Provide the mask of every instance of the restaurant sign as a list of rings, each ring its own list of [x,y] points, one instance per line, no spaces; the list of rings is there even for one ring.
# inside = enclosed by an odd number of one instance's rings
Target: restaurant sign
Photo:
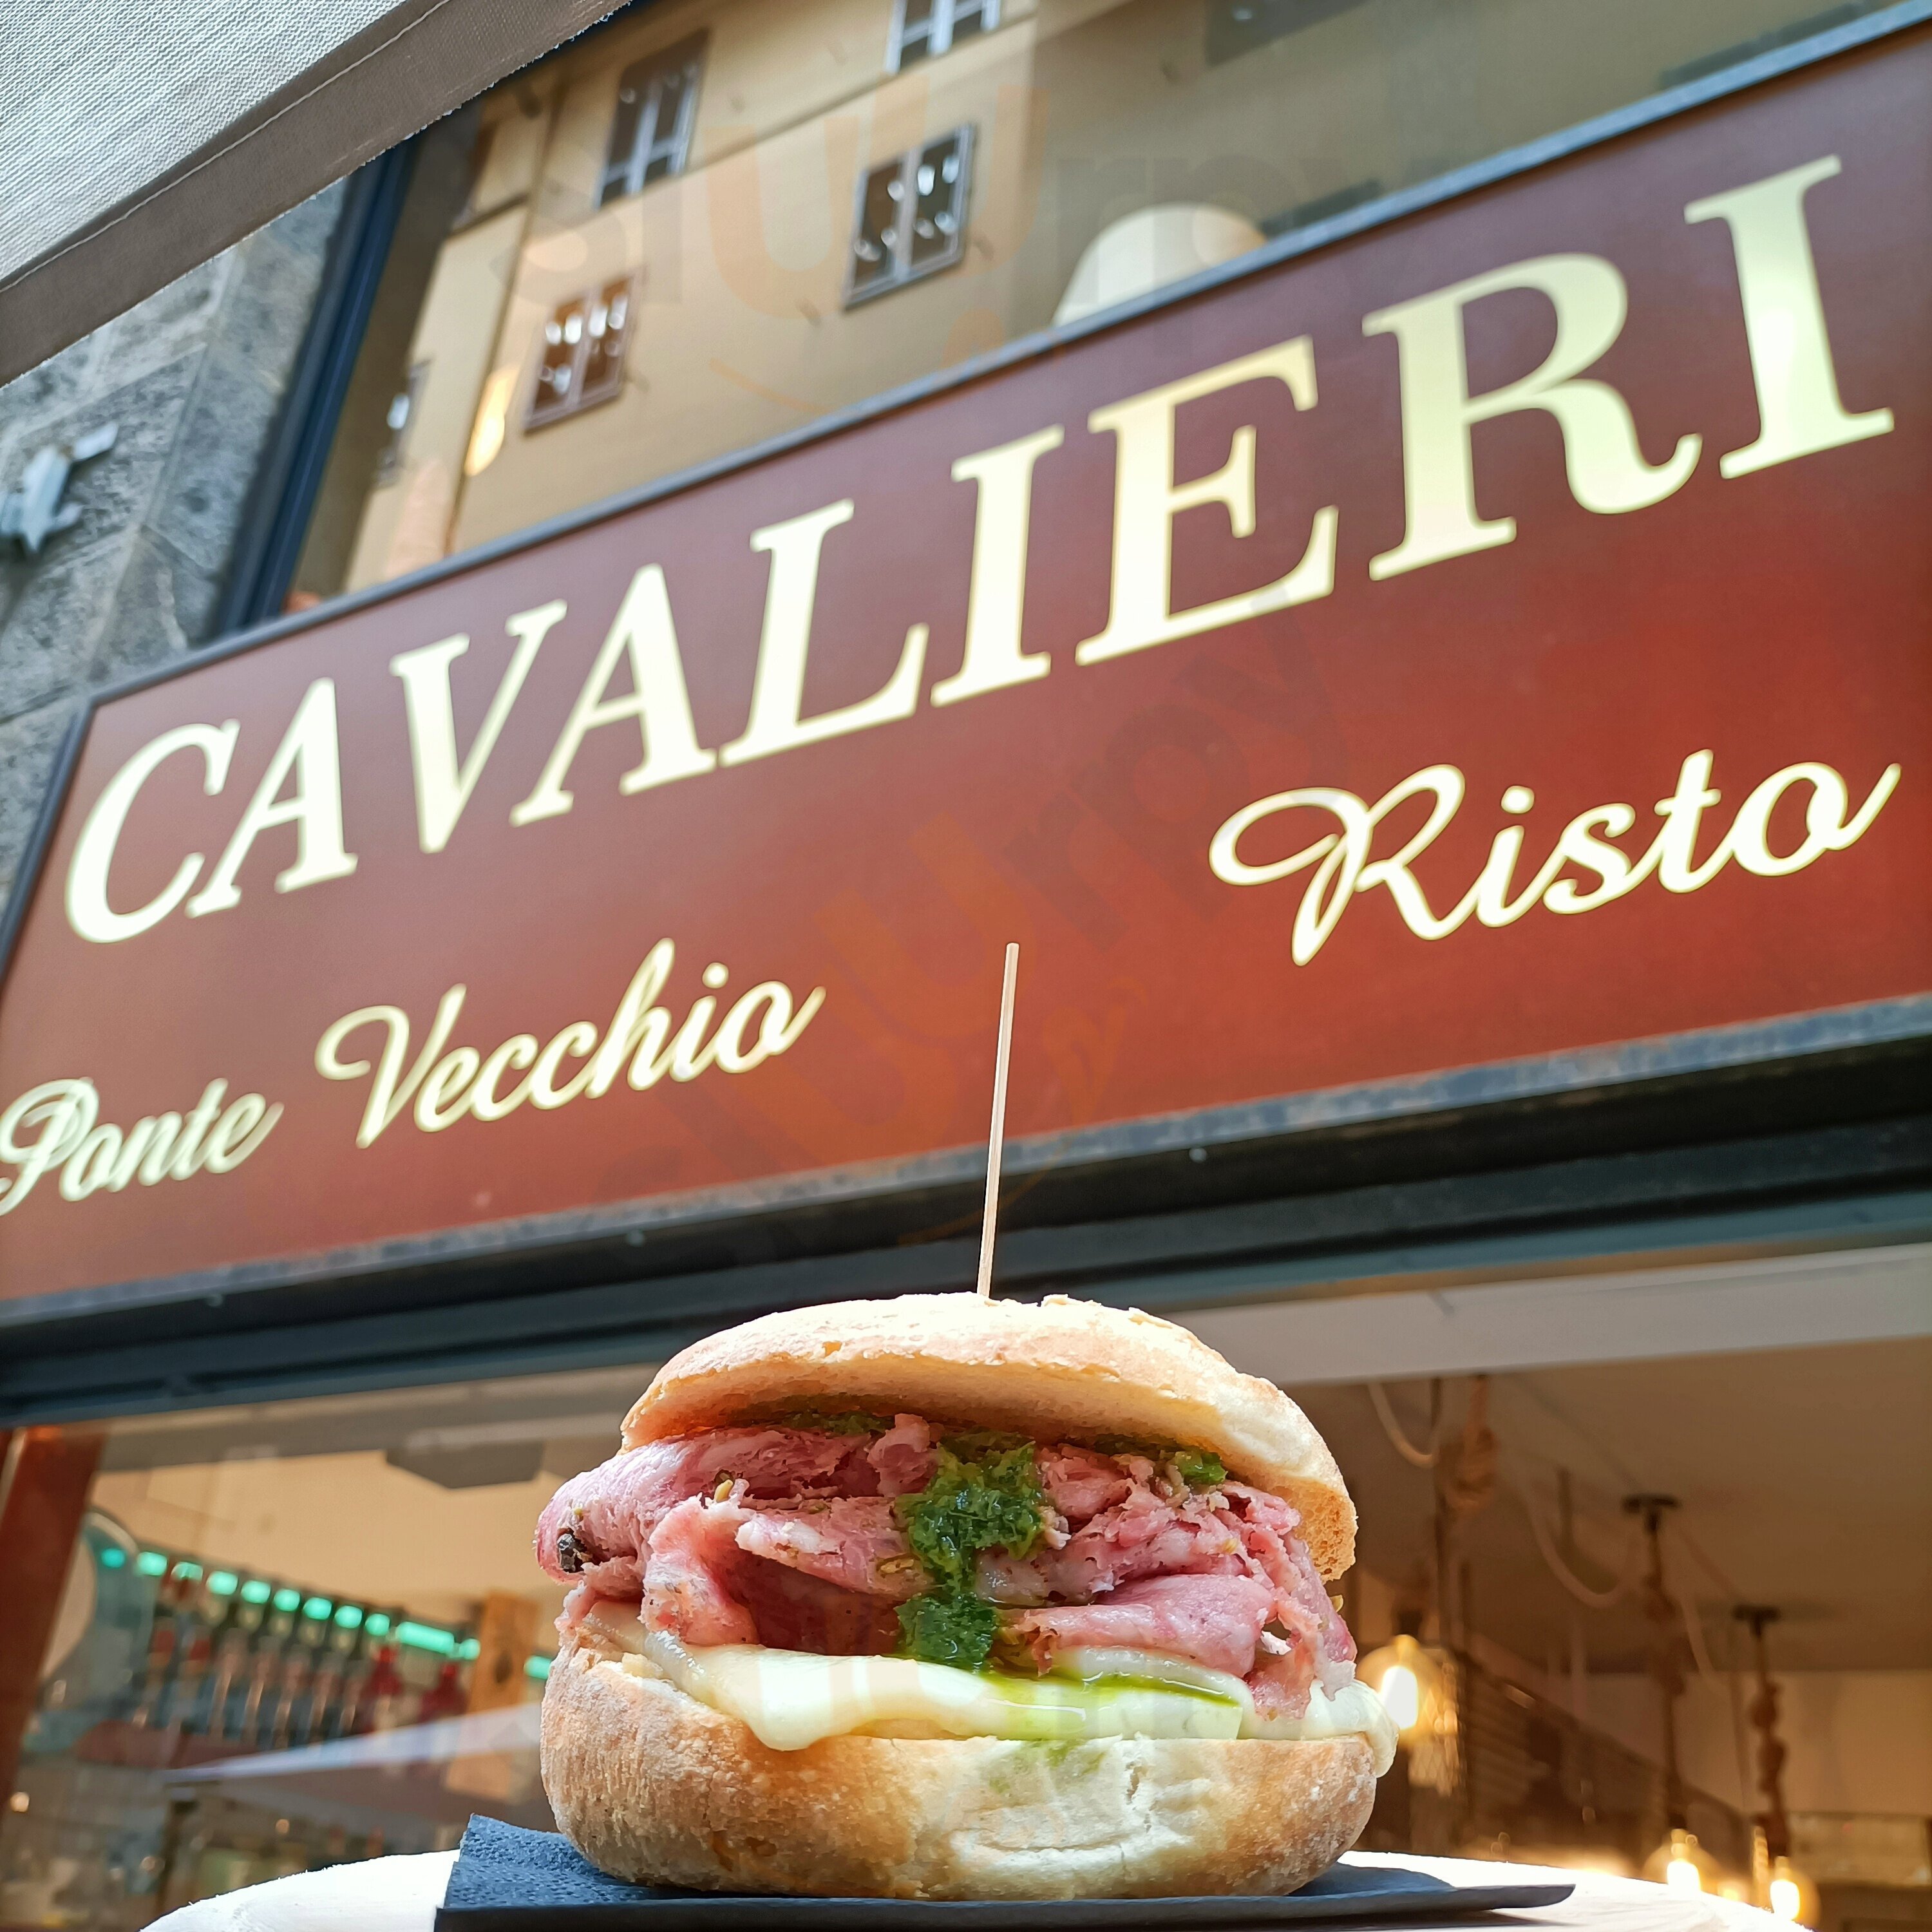
[[[1904,999],[1931,991],[1932,501],[1932,41],[1903,35],[933,391],[823,435],[269,636],[98,704],[35,877],[0,1004],[0,1294],[17,1298],[157,1279],[236,1281],[298,1258],[598,1210],[634,1214],[958,1170],[983,1130],[1002,944],[1024,948],[1009,1130],[1078,1152],[1150,1121],[1210,1139],[1291,1097]]]

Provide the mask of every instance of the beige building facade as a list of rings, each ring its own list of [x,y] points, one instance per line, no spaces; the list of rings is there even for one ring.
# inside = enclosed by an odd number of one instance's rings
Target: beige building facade
[[[334,476],[334,490],[362,496],[346,558],[314,545],[297,583],[307,599],[384,582],[542,520],[740,451],[1099,308],[1612,110],[1804,24],[1791,0],[1711,0],[1693,10],[1648,0],[1607,9],[1581,0],[1478,0],[1448,10],[1403,0],[688,0],[638,10],[483,98],[464,133],[470,186],[430,269],[390,406],[391,446],[376,470]],[[958,180],[934,179],[922,255],[868,281],[867,202],[902,164],[914,199],[929,151]],[[561,406],[544,375],[583,364]],[[642,136],[652,155],[625,173]]]

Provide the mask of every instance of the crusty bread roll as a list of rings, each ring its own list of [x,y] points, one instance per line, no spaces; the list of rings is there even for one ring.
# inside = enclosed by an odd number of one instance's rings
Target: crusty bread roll
[[[1035,1305],[960,1293],[820,1305],[773,1314],[712,1336],[683,1351],[662,1369],[626,1420],[626,1448],[811,1403],[922,1415],[1054,1438],[1126,1436],[1210,1449],[1232,1476],[1282,1496],[1301,1514],[1303,1538],[1323,1577],[1336,1578],[1353,1563],[1356,1514],[1333,1456],[1299,1408],[1274,1384],[1243,1374],[1185,1328],[1147,1314],[1054,1295]]]
[[[632,1881],[718,1891],[927,1899],[1045,1899],[1270,1894],[1292,1890],[1324,1870],[1352,1844],[1369,1817],[1375,1788],[1369,1744],[1356,1737],[1304,1742],[1122,1738],[1075,1744],[840,1736],[792,1753],[766,1749],[741,1720],[698,1702],[660,1678],[632,1674],[587,1641],[567,1640],[549,1677],[542,1714],[542,1778],[559,1825],[599,1869]]]

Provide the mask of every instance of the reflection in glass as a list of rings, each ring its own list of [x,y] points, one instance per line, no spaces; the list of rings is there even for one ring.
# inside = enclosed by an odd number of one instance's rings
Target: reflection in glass
[[[1084,0],[1006,18],[990,0],[852,0],[838,10],[714,0],[701,40],[659,8],[629,8],[421,137],[404,212],[338,427],[293,588],[304,604],[376,583],[755,444],[1076,315],[1083,320],[1256,247],[1871,10],[1872,1],[1724,0],[1701,8],[1642,0],[1609,9],[1587,0],[1480,0],[1434,9],[1391,0]],[[418,369],[401,436],[390,416]]]

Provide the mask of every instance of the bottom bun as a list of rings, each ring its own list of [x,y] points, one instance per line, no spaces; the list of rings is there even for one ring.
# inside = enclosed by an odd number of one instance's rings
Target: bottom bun
[[[559,1825],[586,1859],[620,1880],[718,1891],[946,1900],[1016,1900],[1282,1893],[1306,1883],[1352,1845],[1368,1820],[1376,1786],[1369,1745],[1355,1737],[1302,1742],[1117,1738],[1076,1744],[838,1736],[791,1753],[767,1749],[740,1720],[700,1704],[660,1678],[638,1676],[590,1648],[567,1643],[549,1677],[542,1714],[542,1780]]]

